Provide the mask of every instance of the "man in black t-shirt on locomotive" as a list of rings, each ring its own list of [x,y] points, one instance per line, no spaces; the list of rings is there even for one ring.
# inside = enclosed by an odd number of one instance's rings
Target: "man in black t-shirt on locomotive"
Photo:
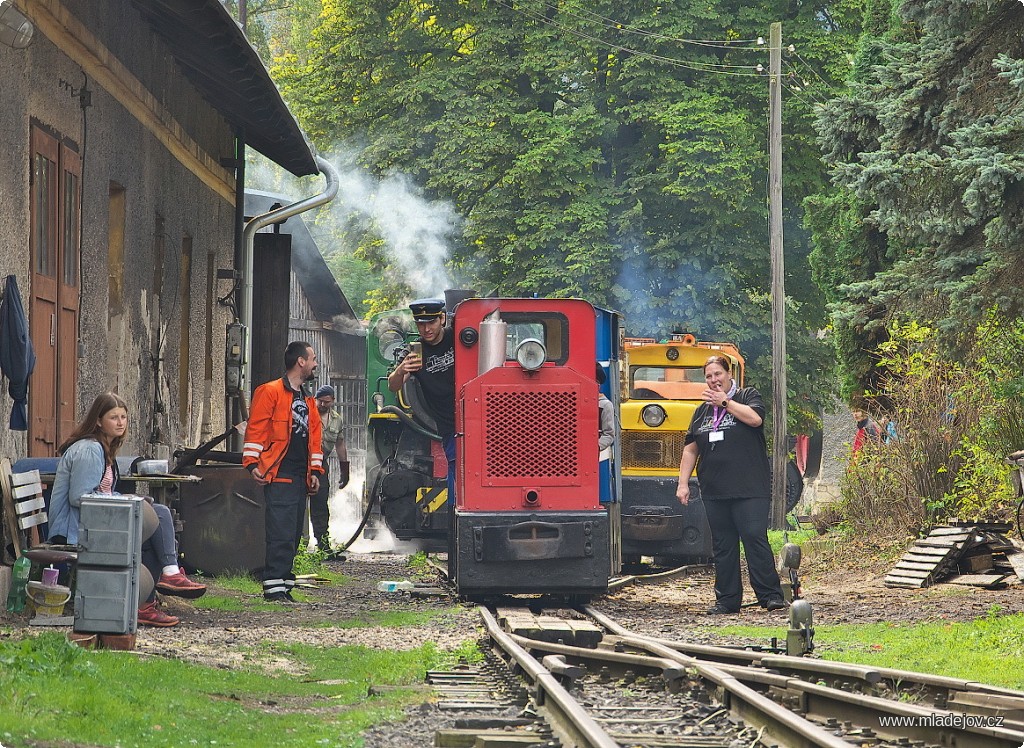
[[[410,304],[422,345],[422,355],[411,352],[402,360],[388,377],[388,387],[393,392],[399,392],[410,376],[415,377],[419,383],[435,421],[448,464],[448,501],[452,502],[454,495],[455,437],[455,381],[454,358],[454,330],[447,326],[444,301],[437,299],[419,299]]]

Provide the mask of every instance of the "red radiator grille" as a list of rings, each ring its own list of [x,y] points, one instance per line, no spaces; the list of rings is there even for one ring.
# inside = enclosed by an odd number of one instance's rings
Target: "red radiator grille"
[[[578,396],[577,391],[564,389],[552,389],[544,391],[494,390],[484,392],[484,420],[485,424],[484,471],[487,479],[554,478],[576,479],[579,471],[577,422]]]

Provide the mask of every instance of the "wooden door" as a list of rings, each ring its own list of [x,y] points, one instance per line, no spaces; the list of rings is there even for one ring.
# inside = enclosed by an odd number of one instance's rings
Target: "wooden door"
[[[30,243],[31,285],[29,308],[29,329],[36,356],[36,366],[29,380],[29,457],[53,456],[62,440],[74,427],[76,403],[79,288],[80,185],[81,159],[77,153],[37,126],[33,126],[31,133],[32,159],[30,196],[31,232]]]
[[[72,433],[76,423],[78,346],[79,342],[80,264],[81,156],[63,144],[60,151],[61,180],[60,199],[61,233],[58,245],[57,324],[57,446]]]

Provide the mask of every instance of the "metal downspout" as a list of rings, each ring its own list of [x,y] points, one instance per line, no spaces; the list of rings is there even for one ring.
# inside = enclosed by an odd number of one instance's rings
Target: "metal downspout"
[[[326,177],[327,183],[323,192],[305,199],[252,218],[246,223],[243,233],[244,268],[243,273],[243,308],[240,316],[246,330],[245,341],[245,354],[243,366],[243,393],[247,388],[251,389],[251,371],[253,303],[254,239],[256,232],[263,228],[332,201],[339,190],[340,177],[334,166],[325,159],[318,155],[315,160],[321,172]]]
[[[230,163],[235,171],[235,199],[232,268],[236,271],[243,266],[244,260],[245,190],[246,168],[246,145],[244,128],[236,128],[234,156]],[[202,440],[206,441],[213,436],[213,427],[206,421],[212,421],[214,391],[213,386],[212,346],[207,364],[210,376],[206,381],[207,396],[206,400],[207,416],[203,423]],[[224,427],[229,428],[237,421],[235,409],[235,399],[225,394],[223,398],[224,410]],[[234,317],[231,321],[236,322],[240,306],[242,302],[241,293],[238,283],[240,276],[232,277],[233,300],[232,311]],[[233,448],[241,445],[233,444]]]

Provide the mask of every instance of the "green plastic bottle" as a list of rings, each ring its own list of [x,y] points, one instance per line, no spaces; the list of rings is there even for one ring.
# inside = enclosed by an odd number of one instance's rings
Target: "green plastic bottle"
[[[31,561],[27,556],[21,555],[13,565],[11,586],[6,603],[7,612],[21,613],[25,608],[27,595],[27,585],[29,578],[31,566]]]

